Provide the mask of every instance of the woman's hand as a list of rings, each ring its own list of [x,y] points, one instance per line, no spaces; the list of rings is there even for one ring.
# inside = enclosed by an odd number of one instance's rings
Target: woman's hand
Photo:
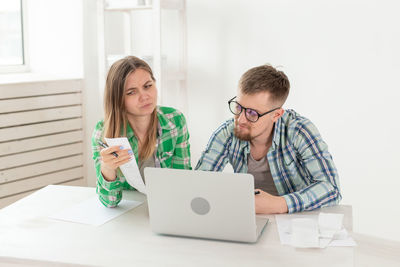
[[[101,160],[100,158],[101,164],[101,171],[104,178],[108,181],[114,181],[116,178],[116,169],[120,166],[130,161],[130,160],[133,156],[133,154],[132,150],[126,149],[122,149],[122,147],[118,146],[112,146],[107,148],[103,148],[100,152]],[[118,157],[112,154],[113,152],[117,153]]]

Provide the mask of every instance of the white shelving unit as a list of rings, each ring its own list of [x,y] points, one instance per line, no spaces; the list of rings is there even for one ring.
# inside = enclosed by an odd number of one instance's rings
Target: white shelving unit
[[[168,84],[173,83],[175,88],[173,88],[179,90],[178,96],[182,99],[181,108],[185,113],[187,110],[186,102],[187,96],[186,87],[187,73],[186,75],[187,63],[186,28],[186,0],[97,0],[97,13],[98,21],[97,25],[98,35],[99,85],[102,93],[105,84],[105,80],[108,70],[112,63],[119,59],[128,55],[135,55],[145,60],[151,66],[157,81],[157,86],[159,93],[159,104],[172,104],[170,103],[165,103],[165,95],[168,91]],[[178,32],[179,38],[174,39],[176,48],[179,52],[171,56],[164,51],[166,40],[163,39],[164,30]],[[164,21],[163,11],[175,11],[174,15],[178,18],[175,27],[168,25],[168,20]],[[137,45],[138,40],[145,41],[147,50],[146,52],[140,51]],[[120,36],[121,38],[115,40],[111,37],[107,36],[107,32],[111,32],[111,35]],[[112,46],[119,46],[118,54],[114,51],[110,51]],[[170,61],[175,61],[174,67],[169,66]],[[143,22],[152,22],[150,27]]]

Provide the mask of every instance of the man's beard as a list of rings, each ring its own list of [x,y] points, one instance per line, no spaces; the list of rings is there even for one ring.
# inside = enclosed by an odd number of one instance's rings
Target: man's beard
[[[251,134],[250,127],[247,127],[248,131],[247,133],[242,133],[236,121],[235,120],[234,134],[239,140],[246,141],[251,141],[252,139]]]

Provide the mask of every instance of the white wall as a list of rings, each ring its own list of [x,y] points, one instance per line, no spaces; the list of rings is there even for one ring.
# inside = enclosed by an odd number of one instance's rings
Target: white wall
[[[49,74],[64,78],[68,77],[79,78],[83,77],[83,45],[82,22],[82,0],[27,0],[27,6],[28,48],[30,68],[31,72],[39,74]]]
[[[400,187],[400,175],[397,167],[400,161],[399,118],[398,102],[400,98],[400,33],[398,12],[400,5],[399,1],[357,0],[322,1],[314,0],[293,1],[239,0],[188,0],[189,104],[188,118],[194,167],[213,130],[224,120],[230,117],[226,101],[235,94],[238,79],[243,72],[251,67],[266,63],[281,67],[291,81],[291,92],[285,108],[293,108],[313,121],[318,127],[329,147],[339,171],[344,204],[353,205],[354,231],[400,241],[400,210],[396,195]]]

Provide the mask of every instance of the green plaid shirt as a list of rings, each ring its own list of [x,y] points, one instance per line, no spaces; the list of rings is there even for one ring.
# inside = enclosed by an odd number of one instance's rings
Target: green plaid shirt
[[[156,167],[166,168],[187,169],[191,169],[189,135],[184,115],[174,108],[157,106],[158,124],[157,144],[155,162]],[[128,184],[120,169],[117,170],[117,176],[116,180],[112,182],[105,180],[101,172],[100,157],[100,151],[102,147],[98,145],[98,141],[103,139],[103,119],[96,124],[92,137],[92,147],[97,179],[97,192],[102,203],[108,207],[114,207],[122,200],[122,189],[136,190]],[[131,146],[137,161],[138,161],[138,141],[131,127],[128,122],[126,136]]]

